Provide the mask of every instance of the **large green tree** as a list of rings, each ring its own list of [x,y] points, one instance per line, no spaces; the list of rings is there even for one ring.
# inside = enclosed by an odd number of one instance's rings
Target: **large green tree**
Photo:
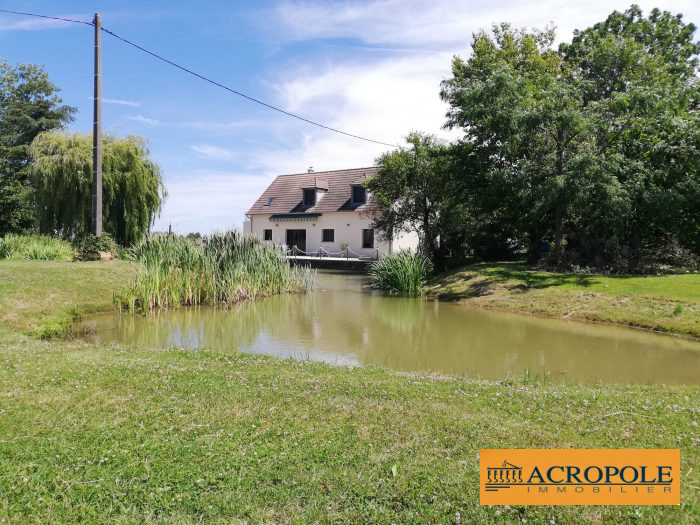
[[[594,239],[602,239],[635,253],[638,258],[646,252],[674,241],[700,254],[700,94],[698,80],[698,59],[700,44],[693,41],[695,25],[683,23],[682,16],[655,9],[646,18],[636,5],[624,12],[614,12],[603,22],[575,34],[572,42],[560,45],[560,54],[575,73],[581,87],[587,112],[593,125],[598,154],[606,160],[608,173],[619,183],[618,201],[625,204],[617,209],[616,228],[595,210],[604,208],[592,199],[586,223],[579,226],[582,247],[588,246],[588,258],[593,257]]]
[[[459,147],[468,152],[457,171],[472,220],[466,222],[484,234],[500,230],[507,231],[508,238],[528,247],[532,260],[536,259],[542,240],[553,240],[555,262],[567,254],[578,263],[632,270],[645,265],[644,257],[679,245],[700,254],[700,96],[698,90],[698,44],[693,42],[694,26],[669,13],[655,10],[646,18],[636,6],[623,13],[613,12],[605,22],[575,34],[572,42],[553,49],[553,31],[518,31],[505,24],[474,35],[471,57],[453,59],[453,77],[443,82],[441,96],[450,104],[447,125],[464,131]]]
[[[58,88],[49,81],[47,73],[40,65],[25,65],[13,66],[0,59],[0,236],[10,232],[21,232],[34,228],[35,217],[32,205],[33,194],[29,179],[29,146],[36,136],[42,132],[59,128],[72,120],[75,108],[63,104],[58,94]]]
[[[34,140],[31,147],[31,171],[35,194],[39,228],[42,233],[61,235],[67,237],[81,236],[89,231],[91,211],[92,163],[92,141],[90,135],[79,134],[43,133]],[[106,136],[103,142],[103,199],[104,229],[120,244],[128,246],[138,241],[148,232],[155,217],[160,211],[166,193],[160,168],[151,158],[143,138],[132,136],[122,139]]]
[[[488,184],[483,185],[483,175],[469,170],[462,170],[462,176],[480,182],[464,181],[465,187],[481,189],[483,193],[497,192],[499,206],[507,206],[516,212],[508,217],[515,221],[532,253],[536,254],[542,240],[551,233],[556,259],[562,256],[565,224],[575,218],[575,205],[597,180],[600,171],[588,131],[589,125],[584,111],[581,92],[566,64],[552,47],[554,32],[550,30],[527,32],[505,24],[494,27],[492,34],[481,32],[474,36],[472,56],[467,60],[457,57],[453,60],[453,77],[443,82],[441,96],[451,105],[447,125],[464,129],[464,142],[483,162],[468,164],[488,172]]]
[[[458,211],[460,203],[451,187],[454,157],[450,154],[449,146],[433,136],[412,132],[406,139],[408,147],[384,154],[377,159],[378,174],[366,183],[378,202],[379,212],[375,219],[374,226],[385,238],[391,238],[394,233],[401,231],[415,232],[419,235],[421,251],[431,258],[438,268],[451,232],[459,231],[453,222],[460,215]]]

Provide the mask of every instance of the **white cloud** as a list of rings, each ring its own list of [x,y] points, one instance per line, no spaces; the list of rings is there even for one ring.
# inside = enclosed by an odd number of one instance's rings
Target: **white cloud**
[[[497,3],[485,1],[443,0],[436,3],[423,0],[388,0],[380,2],[349,2],[340,4],[325,2],[284,2],[275,9],[277,35],[287,36],[295,40],[351,38],[374,44],[390,44],[410,47],[419,46],[443,49],[447,46],[460,46],[462,52],[466,50],[473,32],[481,28],[489,29],[492,24],[507,21],[518,27],[543,27],[551,21],[555,23],[562,37],[568,38],[574,28],[584,28],[602,20],[615,9],[621,11],[636,3],[646,12],[655,7],[686,14],[686,20],[697,21],[700,9],[696,1],[684,0],[661,2],[653,0],[591,0],[587,2],[562,2],[558,0],[529,1],[509,0]]]
[[[125,119],[146,124],[153,125],[159,125],[159,121],[158,120],[146,117],[140,114],[136,114],[138,115],[128,115],[124,117]]]
[[[200,120],[188,121],[184,120],[172,121],[166,121],[149,118],[140,114],[123,117],[129,120],[165,127],[192,130],[196,130],[203,133],[219,136],[226,136],[243,131],[249,131],[253,130],[258,131],[264,129],[271,133],[282,126],[273,120],[259,119],[238,120],[226,121],[214,121]],[[119,101],[127,105],[128,101]],[[138,103],[133,103],[138,106]]]
[[[199,169],[188,173],[169,176],[166,182],[168,193],[161,218],[156,220],[154,229],[158,231],[167,230],[171,223],[175,232],[186,233],[194,231],[209,232],[213,229],[223,229],[233,227],[241,230],[244,214],[254,201],[272,180],[272,176],[264,176],[241,172],[233,172]]]
[[[429,132],[448,140],[457,137],[456,132],[443,131],[444,117],[447,107],[439,98],[439,82],[450,73],[450,53],[437,52],[419,56],[413,55],[364,63],[333,65],[318,73],[297,70],[287,73],[288,79],[276,86],[283,107],[325,123],[335,128],[386,143],[404,145],[403,136],[414,130]],[[253,155],[257,163],[268,172],[284,173],[305,171],[309,165],[318,170],[370,166],[374,164],[376,157],[392,147],[366,142],[307,126],[300,144],[286,148],[264,148]],[[298,132],[301,124],[289,122]]]
[[[140,105],[138,102],[127,100],[115,99],[103,98],[102,101],[103,102],[107,104],[120,105],[132,107],[137,107]]]
[[[236,156],[232,150],[214,145],[205,144],[193,145],[189,148],[200,157],[207,159],[228,161],[233,160]]]
[[[399,143],[409,131],[416,130],[435,134],[446,139],[456,138],[459,133],[442,130],[447,107],[439,98],[440,81],[451,76],[451,58],[456,54],[467,55],[473,33],[496,22],[509,21],[516,27],[545,27],[553,21],[558,25],[560,38],[569,39],[574,28],[584,28],[604,19],[614,9],[623,10],[629,7],[629,0],[617,1],[599,0],[583,3],[554,1],[534,2],[511,0],[499,4],[497,8],[491,2],[388,0],[383,2],[353,2],[340,4],[323,2],[289,2],[279,5],[274,12],[269,30],[274,30],[278,38],[297,40],[324,40],[351,39],[370,46],[395,46],[390,53],[364,53],[351,61],[334,62],[328,53],[319,58],[306,59],[304,65],[287,69],[275,68],[275,87],[281,107],[335,128],[388,143]],[[389,148],[360,141],[287,120],[285,124],[290,133],[305,133],[297,145],[284,148],[262,148],[253,156],[264,170],[278,173],[303,171],[311,164],[318,170],[372,165],[378,155]],[[700,19],[700,4],[679,1],[662,6],[674,12],[684,12],[686,22]],[[644,0],[639,3],[647,13],[654,3]],[[419,46],[422,51],[417,53],[411,46]]]

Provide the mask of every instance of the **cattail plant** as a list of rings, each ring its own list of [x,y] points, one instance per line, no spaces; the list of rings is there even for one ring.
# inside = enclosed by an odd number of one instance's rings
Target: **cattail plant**
[[[130,250],[129,256],[139,264],[139,270],[133,283],[122,295],[116,298],[119,307],[129,310],[139,309],[145,312],[161,308],[177,307],[181,305],[216,305],[227,306],[246,299],[288,292],[300,292],[312,289],[315,272],[307,268],[291,268],[282,253],[275,248],[253,237],[246,237],[234,231],[205,236],[200,240],[171,235],[155,235],[147,238]]]

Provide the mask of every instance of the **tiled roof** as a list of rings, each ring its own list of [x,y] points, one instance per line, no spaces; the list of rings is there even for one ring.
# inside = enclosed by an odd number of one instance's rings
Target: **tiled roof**
[[[328,190],[329,186],[327,181],[317,177],[307,186],[305,186],[305,189],[323,189]]]
[[[361,205],[351,204],[351,189],[353,184],[358,184],[376,173],[376,167],[320,172],[279,175],[262,194],[248,211],[247,214],[266,213],[316,213],[340,211],[348,211],[371,212],[376,210],[376,201],[370,193],[367,202]],[[323,188],[327,186],[328,190],[314,207],[303,207],[303,188]],[[271,205],[264,205],[269,201]]]

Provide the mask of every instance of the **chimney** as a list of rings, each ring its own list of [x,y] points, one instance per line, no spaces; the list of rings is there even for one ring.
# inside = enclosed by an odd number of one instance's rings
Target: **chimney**
[[[307,171],[309,173],[314,173],[314,168],[311,166],[310,166]]]

